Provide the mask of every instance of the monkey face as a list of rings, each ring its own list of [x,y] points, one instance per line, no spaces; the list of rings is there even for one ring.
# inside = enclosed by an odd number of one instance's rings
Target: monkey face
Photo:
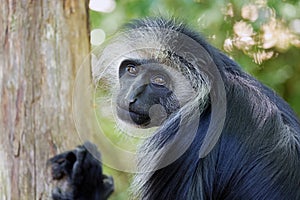
[[[119,69],[119,78],[120,90],[117,99],[117,114],[120,119],[128,123],[136,125],[144,128],[158,126],[172,113],[179,109],[179,103],[172,89],[174,87],[172,77],[168,71],[164,70],[160,64],[149,61],[125,60],[121,62]]]

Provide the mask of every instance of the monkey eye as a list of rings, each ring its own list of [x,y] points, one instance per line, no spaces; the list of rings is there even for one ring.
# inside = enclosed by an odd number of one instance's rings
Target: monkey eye
[[[137,75],[138,71],[139,71],[137,66],[133,64],[129,64],[126,66],[126,70],[129,74],[133,75]]]
[[[164,76],[162,75],[155,75],[157,76],[153,76],[151,79],[151,83],[156,85],[159,86],[165,86],[167,82]]]

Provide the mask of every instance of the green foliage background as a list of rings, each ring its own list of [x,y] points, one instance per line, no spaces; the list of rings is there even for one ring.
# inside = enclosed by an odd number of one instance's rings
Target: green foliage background
[[[100,28],[105,32],[106,36],[112,35],[122,24],[127,22],[131,19],[157,15],[178,17],[188,23],[191,27],[200,32],[208,39],[208,41],[224,52],[223,46],[225,39],[233,35],[233,27],[235,23],[242,20],[245,21],[241,15],[241,10],[246,4],[263,2],[276,14],[276,18],[283,21],[287,24],[295,19],[300,19],[300,2],[297,0],[289,0],[283,1],[277,0],[261,1],[249,1],[233,0],[229,1],[221,0],[199,0],[197,1],[186,0],[117,0],[115,10],[110,13],[101,13],[90,10],[91,29]],[[272,58],[264,61],[260,64],[255,63],[252,57],[244,51],[236,49],[226,53],[230,56],[244,68],[244,70],[251,74],[266,85],[272,88],[289,103],[299,117],[300,115],[300,48],[289,44],[289,47],[283,50],[274,48],[272,50],[275,54]],[[110,199],[128,199],[128,187],[130,180],[130,175],[107,168],[105,168],[106,173],[113,174],[116,185],[116,191]],[[224,10],[229,3],[232,7],[235,16],[229,17],[224,15]],[[246,20],[246,22],[251,24],[254,30],[259,30],[264,22],[250,22]],[[294,10],[293,14],[285,7]],[[299,33],[295,33],[296,37],[299,37]]]

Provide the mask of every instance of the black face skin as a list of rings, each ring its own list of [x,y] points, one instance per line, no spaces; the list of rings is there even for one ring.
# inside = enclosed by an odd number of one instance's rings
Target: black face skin
[[[143,128],[155,126],[159,126],[168,116],[179,108],[179,104],[172,90],[173,85],[172,84],[173,80],[169,73],[165,70],[162,67],[159,63],[152,63],[145,61],[140,62],[132,60],[124,60],[119,67],[119,73],[120,91],[117,98],[117,114],[120,119]],[[158,110],[151,111],[151,109],[156,108],[155,105],[160,105]],[[164,112],[164,114],[160,113]]]

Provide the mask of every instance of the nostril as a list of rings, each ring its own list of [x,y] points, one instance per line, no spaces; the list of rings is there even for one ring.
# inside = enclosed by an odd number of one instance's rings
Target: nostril
[[[136,102],[138,100],[135,98],[131,98],[130,100],[129,98],[129,103],[132,104]]]

